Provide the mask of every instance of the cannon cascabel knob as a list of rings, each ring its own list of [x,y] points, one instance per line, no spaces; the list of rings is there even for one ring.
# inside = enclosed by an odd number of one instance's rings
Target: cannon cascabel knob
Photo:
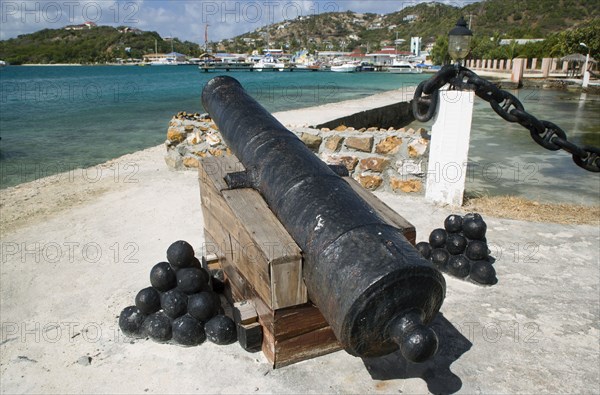
[[[409,361],[419,363],[426,361],[436,353],[439,341],[435,332],[427,326],[423,325],[422,318],[422,314],[418,309],[413,309],[397,316],[390,324],[390,336],[393,341],[398,344],[402,355]]]

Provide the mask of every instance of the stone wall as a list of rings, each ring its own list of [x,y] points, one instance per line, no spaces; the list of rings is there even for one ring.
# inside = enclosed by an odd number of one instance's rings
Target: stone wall
[[[429,138],[427,131],[422,128],[417,130],[391,127],[387,129],[375,127],[357,129],[341,125],[333,129],[325,128],[290,128],[305,144],[309,148],[325,162],[329,164],[345,165],[353,178],[358,180],[366,189],[399,193],[424,194],[424,179],[427,169]],[[217,127],[207,114],[193,114],[179,113],[170,121],[165,144],[167,148],[166,162],[169,167],[177,170],[198,168],[199,158],[210,156],[222,156],[231,154],[220,134]]]

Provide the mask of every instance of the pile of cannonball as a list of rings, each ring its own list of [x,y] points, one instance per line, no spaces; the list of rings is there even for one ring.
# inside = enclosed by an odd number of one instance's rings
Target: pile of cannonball
[[[148,337],[157,342],[172,342],[184,346],[196,346],[207,340],[220,345],[233,343],[237,339],[235,322],[223,314],[220,297],[213,289],[218,289],[217,284],[219,280],[211,276],[194,255],[193,247],[189,243],[179,240],[170,245],[167,251],[167,262],[157,263],[150,271],[150,286],[139,291],[135,299],[135,305],[127,307],[120,313],[119,326],[125,335],[136,338]]]
[[[486,236],[487,225],[480,214],[470,213],[464,216],[456,215],[449,215],[444,222],[444,228],[439,228],[432,231],[429,237],[429,242],[421,242],[416,245],[417,250],[427,259],[431,260],[434,265],[440,270],[458,278],[469,279],[479,284],[492,285],[497,283],[496,272],[492,265],[494,258],[490,256]]]

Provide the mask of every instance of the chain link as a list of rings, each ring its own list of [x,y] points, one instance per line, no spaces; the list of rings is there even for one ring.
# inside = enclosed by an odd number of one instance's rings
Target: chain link
[[[531,138],[541,146],[552,151],[562,150],[571,154],[574,162],[580,167],[591,172],[600,172],[600,149],[595,147],[587,146],[580,147],[569,141],[564,130],[552,122],[541,120],[526,112],[523,105],[518,98],[509,92],[501,89],[491,82],[480,77],[474,72],[464,67],[458,67],[454,65],[446,65],[431,78],[420,83],[417,88],[412,103],[413,113],[416,119],[425,123],[434,117],[439,99],[439,90],[448,83],[453,90],[473,90],[478,97],[488,102],[494,111],[506,121],[519,124],[530,131]]]

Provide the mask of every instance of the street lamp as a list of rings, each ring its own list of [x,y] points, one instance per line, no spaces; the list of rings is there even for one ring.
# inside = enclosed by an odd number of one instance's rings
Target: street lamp
[[[456,26],[448,33],[448,51],[453,60],[457,61],[457,66],[467,56],[470,50],[470,45],[472,37],[472,32],[467,28],[467,24],[462,15],[456,24]]]
[[[590,49],[585,43],[581,42],[579,45],[584,47],[588,49],[584,66],[584,71],[583,76],[582,87],[586,88],[588,86],[589,80],[589,76],[588,67],[589,59]]]

